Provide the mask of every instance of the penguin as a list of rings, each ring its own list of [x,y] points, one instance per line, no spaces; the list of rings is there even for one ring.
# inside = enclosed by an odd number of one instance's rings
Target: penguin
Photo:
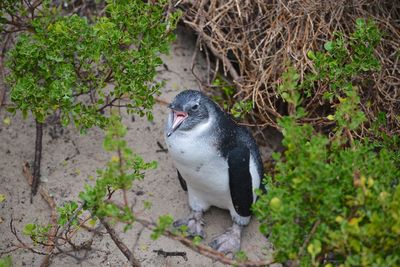
[[[168,116],[165,129],[165,139],[169,153],[177,170],[177,175],[183,190],[187,191],[189,206],[191,211],[189,217],[173,222],[175,227],[186,225],[189,236],[205,236],[204,229],[203,213],[213,206],[229,211],[233,222],[232,226],[211,241],[210,246],[220,252],[233,255],[240,250],[242,228],[250,222],[251,214],[251,206],[256,200],[255,190],[260,187],[263,171],[262,162],[258,147],[248,128],[239,125],[212,100],[200,91],[194,90],[185,90],[178,94],[169,106],[171,111]]]

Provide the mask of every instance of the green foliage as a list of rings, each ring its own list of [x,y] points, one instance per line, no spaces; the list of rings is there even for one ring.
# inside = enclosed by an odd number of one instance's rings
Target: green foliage
[[[299,114],[283,117],[279,122],[283,136],[284,154],[273,154],[276,165],[273,173],[266,176],[264,180],[268,188],[268,193],[261,196],[253,208],[255,214],[261,221],[260,231],[269,236],[275,247],[276,259],[283,262],[290,260],[297,262],[302,266],[316,266],[324,264],[351,266],[400,266],[400,187],[399,183],[400,145],[399,137],[388,138],[384,133],[381,140],[353,140],[351,133],[358,130],[365,117],[359,106],[360,101],[357,89],[352,83],[352,78],[361,72],[376,70],[379,66],[373,55],[373,49],[381,37],[373,23],[358,19],[356,31],[348,42],[337,34],[337,39],[324,45],[327,52],[309,53],[309,57],[317,63],[317,74],[312,74],[301,84],[295,84],[299,76],[289,68],[283,80],[282,94],[288,92],[287,88],[304,89],[309,88],[310,80],[317,81],[329,79],[330,89],[328,99],[337,99],[338,103],[333,105],[334,113],[326,118],[335,122],[336,126],[329,138],[316,132],[311,125],[298,123]],[[300,101],[292,101],[299,98],[287,93],[285,101],[294,104],[293,110],[298,112]]]
[[[300,77],[297,73],[294,67],[289,65],[286,71],[287,72],[284,72],[282,76],[282,80],[281,84],[277,87],[277,91],[284,101],[296,107],[300,105],[301,101],[301,95],[298,89],[298,81]]]
[[[253,102],[251,101],[238,101],[240,102],[235,102],[230,110],[231,114],[236,118],[240,118],[243,119],[244,116],[249,113],[253,110]]]
[[[154,240],[158,239],[172,224],[173,222],[174,221],[172,216],[168,215],[164,215],[159,217],[159,221],[156,226],[151,235],[151,238]]]
[[[273,155],[277,161],[274,176],[267,176],[269,193],[261,196],[254,208],[257,217],[265,222],[261,232],[271,233],[271,238],[276,248],[278,260],[300,260],[303,266],[309,266],[317,255],[322,258],[324,253],[333,252],[337,260],[351,264],[357,258],[360,265],[366,266],[381,262],[380,267],[394,260],[399,264],[400,258],[395,257],[400,251],[390,244],[398,242],[400,237],[395,232],[400,224],[396,201],[400,187],[397,182],[400,172],[393,158],[398,157],[395,152],[385,149],[375,152],[376,146],[370,143],[357,142],[353,148],[344,148],[338,140],[331,142],[327,137],[315,133],[310,125],[297,125],[293,118],[286,117],[280,121],[284,136],[283,143],[287,149],[283,156]],[[311,247],[306,247],[310,255],[300,255],[300,248],[313,227],[318,222],[319,226],[312,236]],[[356,222],[364,228],[346,227]],[[342,217],[340,224],[336,221]]]
[[[345,39],[343,32],[335,32],[335,40],[326,42],[324,46],[326,52],[317,52],[309,51],[307,55],[315,63],[315,73],[308,75],[302,87],[309,97],[313,83],[317,81],[321,81],[329,85],[330,89],[324,93],[324,98],[332,101],[334,97],[340,96],[340,92],[345,92],[352,87],[352,79],[365,72],[377,70],[380,68],[379,60],[374,56],[374,51],[381,39],[381,34],[375,23],[370,20],[366,21],[360,18],[356,20],[356,29],[349,39]]]
[[[57,207],[57,211],[59,216],[58,221],[58,225],[63,226],[68,223],[73,226],[77,226],[78,224],[78,216],[82,213],[75,214],[75,213],[78,208],[78,204],[74,201],[72,201],[65,204],[61,207]]]
[[[235,118],[239,119],[243,119],[245,115],[250,113],[253,109],[253,100],[235,101],[234,98],[235,90],[233,86],[229,84],[222,79],[217,77],[213,82],[213,86],[220,87],[218,88],[222,91],[222,95],[212,95],[213,100],[222,105],[223,109],[229,112]]]
[[[248,257],[244,251],[241,250],[239,251],[235,254],[235,257],[236,261],[240,263],[240,262],[248,260]]]
[[[193,244],[197,246],[198,245],[202,242],[203,238],[200,236],[197,236],[193,237],[193,241],[192,239]]]
[[[38,224],[26,224],[23,230],[23,234],[29,236],[35,244],[41,243],[42,244],[46,243],[48,238],[48,233],[51,228],[51,227],[50,223],[49,225],[42,226]]]
[[[129,190],[132,186],[133,181],[144,179],[144,170],[157,168],[156,162],[147,163],[139,156],[135,154],[127,145],[127,143],[123,138],[126,134],[126,127],[122,125],[120,119],[116,117],[112,117],[109,128],[108,127],[104,141],[104,147],[106,151],[115,153],[107,164],[105,169],[96,171],[98,176],[95,186],[85,185],[85,191],[79,194],[80,199],[84,202],[83,210],[89,210],[93,216],[101,218],[106,217],[110,217],[123,222],[130,224],[134,222],[134,217],[129,207],[120,207],[113,203],[104,201],[109,191],[122,190]]]
[[[15,105],[10,111],[21,110],[25,117],[30,110],[38,122],[43,122],[47,116],[59,110],[64,126],[73,120],[77,127],[84,129],[95,125],[104,127],[109,121],[102,111],[108,106],[124,104],[128,111],[151,117],[150,109],[154,103],[153,95],[158,92],[161,84],[153,82],[156,72],[156,67],[161,64],[160,53],[167,53],[169,44],[174,38],[172,31],[177,21],[178,12],[165,17],[164,12],[165,2],[161,1],[153,4],[142,1],[107,1],[105,16],[92,18],[93,23],[78,15],[61,16],[59,11],[44,3],[39,15],[31,20],[32,31],[20,35],[15,46],[8,54],[7,65],[10,70],[8,81],[11,86],[11,99]],[[123,97],[128,103],[118,103]]]
[[[365,116],[363,112],[359,109],[360,100],[355,87],[349,86],[346,92],[346,97],[344,98],[339,97],[339,103],[336,108],[335,114],[334,114],[333,118],[337,123],[337,128],[341,130],[345,129],[356,130],[361,124],[365,120]],[[341,133],[341,131],[336,132]]]
[[[7,256],[0,258],[0,267],[12,267],[13,265],[11,256]]]

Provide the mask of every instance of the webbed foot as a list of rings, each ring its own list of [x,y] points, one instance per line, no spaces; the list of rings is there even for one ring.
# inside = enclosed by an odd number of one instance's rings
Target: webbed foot
[[[173,225],[176,229],[184,225],[187,226],[187,231],[188,237],[192,237],[199,236],[204,239],[205,237],[205,233],[203,229],[204,225],[204,221],[202,219],[202,212],[196,212],[192,211],[188,218],[180,219],[174,222]]]
[[[227,231],[213,239],[209,244],[209,246],[216,250],[225,254],[230,254],[233,256],[240,250],[241,242],[241,236],[242,226],[240,226],[234,223],[232,227],[227,230]]]

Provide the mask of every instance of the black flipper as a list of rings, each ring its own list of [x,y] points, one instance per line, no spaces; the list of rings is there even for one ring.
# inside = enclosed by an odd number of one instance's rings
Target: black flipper
[[[182,188],[184,191],[187,191],[187,186],[186,182],[181,175],[177,169],[178,178]]]
[[[249,168],[250,152],[248,148],[244,147],[237,147],[228,152],[229,179],[230,193],[234,207],[237,213],[241,216],[246,217],[251,215],[250,209],[253,202],[252,180]]]

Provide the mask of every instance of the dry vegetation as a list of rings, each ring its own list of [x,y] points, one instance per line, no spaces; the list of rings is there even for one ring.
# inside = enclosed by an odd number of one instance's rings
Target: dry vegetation
[[[288,107],[279,96],[276,89],[285,66],[285,62],[289,61],[296,67],[301,79],[314,68],[313,63],[307,56],[307,52],[322,50],[325,42],[332,39],[335,31],[342,31],[347,35],[354,31],[355,19],[360,18],[372,18],[384,34],[381,42],[375,52],[381,63],[381,70],[373,74],[369,82],[365,82],[364,77],[354,83],[360,87],[362,108],[368,119],[366,126],[375,119],[379,112],[385,112],[387,119],[387,131],[391,133],[399,133],[400,125],[400,77],[399,60],[400,38],[400,1],[357,0],[351,1],[339,0],[335,1],[315,0],[308,1],[298,0],[289,1],[241,0],[203,0],[201,1],[178,1],[178,5],[185,11],[184,20],[198,35],[198,45],[205,49],[210,61],[215,63],[209,65],[210,78],[204,86],[210,86],[217,69],[222,65],[224,71],[233,79],[237,92],[236,96],[242,100],[252,99],[256,107],[256,122],[260,125],[269,125],[277,128],[276,119],[288,113]],[[328,103],[321,98],[327,88],[327,84],[320,83],[314,87],[311,97],[305,98],[303,104],[308,114],[304,121],[310,122],[314,125],[327,126],[331,123],[325,117],[334,103]]]

